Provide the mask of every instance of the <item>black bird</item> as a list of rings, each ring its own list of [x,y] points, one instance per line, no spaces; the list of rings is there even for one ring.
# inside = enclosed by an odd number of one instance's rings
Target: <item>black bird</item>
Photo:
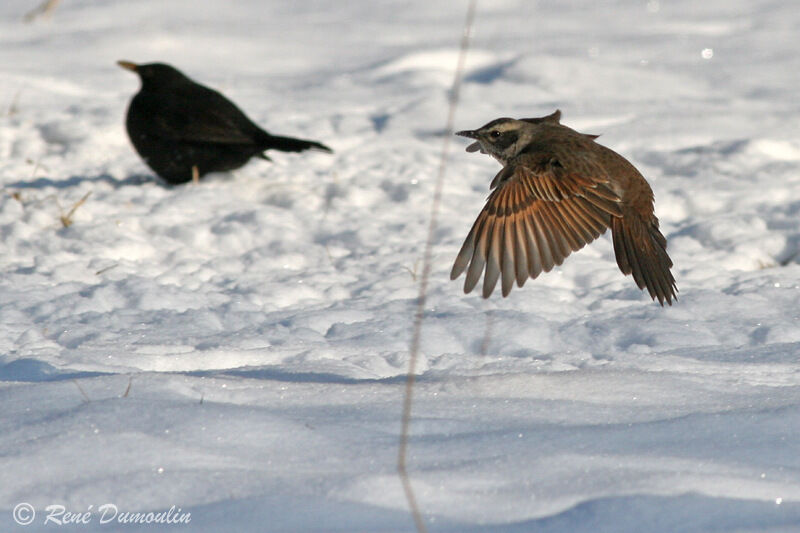
[[[131,141],[139,154],[153,171],[169,183],[178,184],[198,179],[208,173],[234,170],[242,166],[255,156],[270,160],[263,152],[272,149],[288,152],[298,152],[313,149],[331,153],[331,149],[319,142],[271,135],[252,122],[238,107],[220,93],[195,82],[170,65],[160,63],[138,64],[127,61],[118,61],[119,65],[138,74],[141,80],[141,89],[132,99],[127,112],[126,127]]]
[[[670,269],[673,264],[666,251],[667,241],[660,231],[654,208],[653,192],[646,180],[631,163],[615,152],[595,142],[596,135],[582,134],[560,124],[560,110],[546,117],[522,119],[499,118],[473,131],[461,131],[456,134],[476,140],[466,148],[468,152],[480,151],[491,155],[504,166],[490,184],[492,192],[465,241],[451,271],[451,280],[466,271],[465,292],[470,292],[477,284],[484,270],[483,296],[488,297],[500,279],[503,297],[509,293],[515,281],[521,288],[526,281],[561,264],[568,255],[594,240],[610,227],[618,266],[624,274],[632,274],[639,289],[646,289],[654,300],[672,305],[677,289]]]

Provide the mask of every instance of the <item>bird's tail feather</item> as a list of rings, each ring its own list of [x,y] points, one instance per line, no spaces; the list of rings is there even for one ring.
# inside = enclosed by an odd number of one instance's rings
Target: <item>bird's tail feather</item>
[[[621,271],[625,274],[632,274],[635,282],[640,289],[647,289],[651,297],[663,306],[665,302],[672,306],[672,301],[677,299],[677,289],[674,278],[670,270],[673,264],[666,251],[666,240],[659,230],[656,222],[645,221],[638,215],[631,213],[623,217],[613,217],[611,227],[616,260]]]
[[[332,153],[331,149],[323,144],[313,141],[281,136],[270,136],[266,144],[268,149],[274,149],[286,152],[300,152],[311,149]]]

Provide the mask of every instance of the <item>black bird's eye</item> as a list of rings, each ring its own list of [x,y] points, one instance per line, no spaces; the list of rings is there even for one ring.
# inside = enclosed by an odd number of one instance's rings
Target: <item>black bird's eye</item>
[[[501,134],[500,131],[496,130],[495,130],[490,133],[490,137],[494,139],[495,139],[499,138]]]

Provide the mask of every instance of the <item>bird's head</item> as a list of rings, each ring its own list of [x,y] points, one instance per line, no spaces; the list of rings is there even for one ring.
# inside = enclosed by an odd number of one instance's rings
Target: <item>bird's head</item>
[[[186,83],[190,79],[173,67],[167,64],[159,63],[137,64],[129,61],[121,60],[116,63],[121,67],[136,73],[141,79],[143,88],[151,88],[168,87],[173,85]]]
[[[466,137],[477,141],[466,148],[468,152],[480,151],[491,155],[500,162],[505,165],[508,160],[518,155],[530,142],[544,124],[559,124],[560,110],[545,117],[524,119],[502,118],[496,119],[476,130],[466,130],[457,132],[456,135]]]

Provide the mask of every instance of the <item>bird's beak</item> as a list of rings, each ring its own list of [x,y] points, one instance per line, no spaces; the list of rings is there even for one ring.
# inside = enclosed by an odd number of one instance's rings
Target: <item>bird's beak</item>
[[[138,68],[138,64],[128,61],[124,60],[120,60],[116,63],[121,67],[131,71],[136,72]]]
[[[457,132],[454,134],[456,135],[473,139],[477,139],[478,138],[476,130],[465,130]]]

